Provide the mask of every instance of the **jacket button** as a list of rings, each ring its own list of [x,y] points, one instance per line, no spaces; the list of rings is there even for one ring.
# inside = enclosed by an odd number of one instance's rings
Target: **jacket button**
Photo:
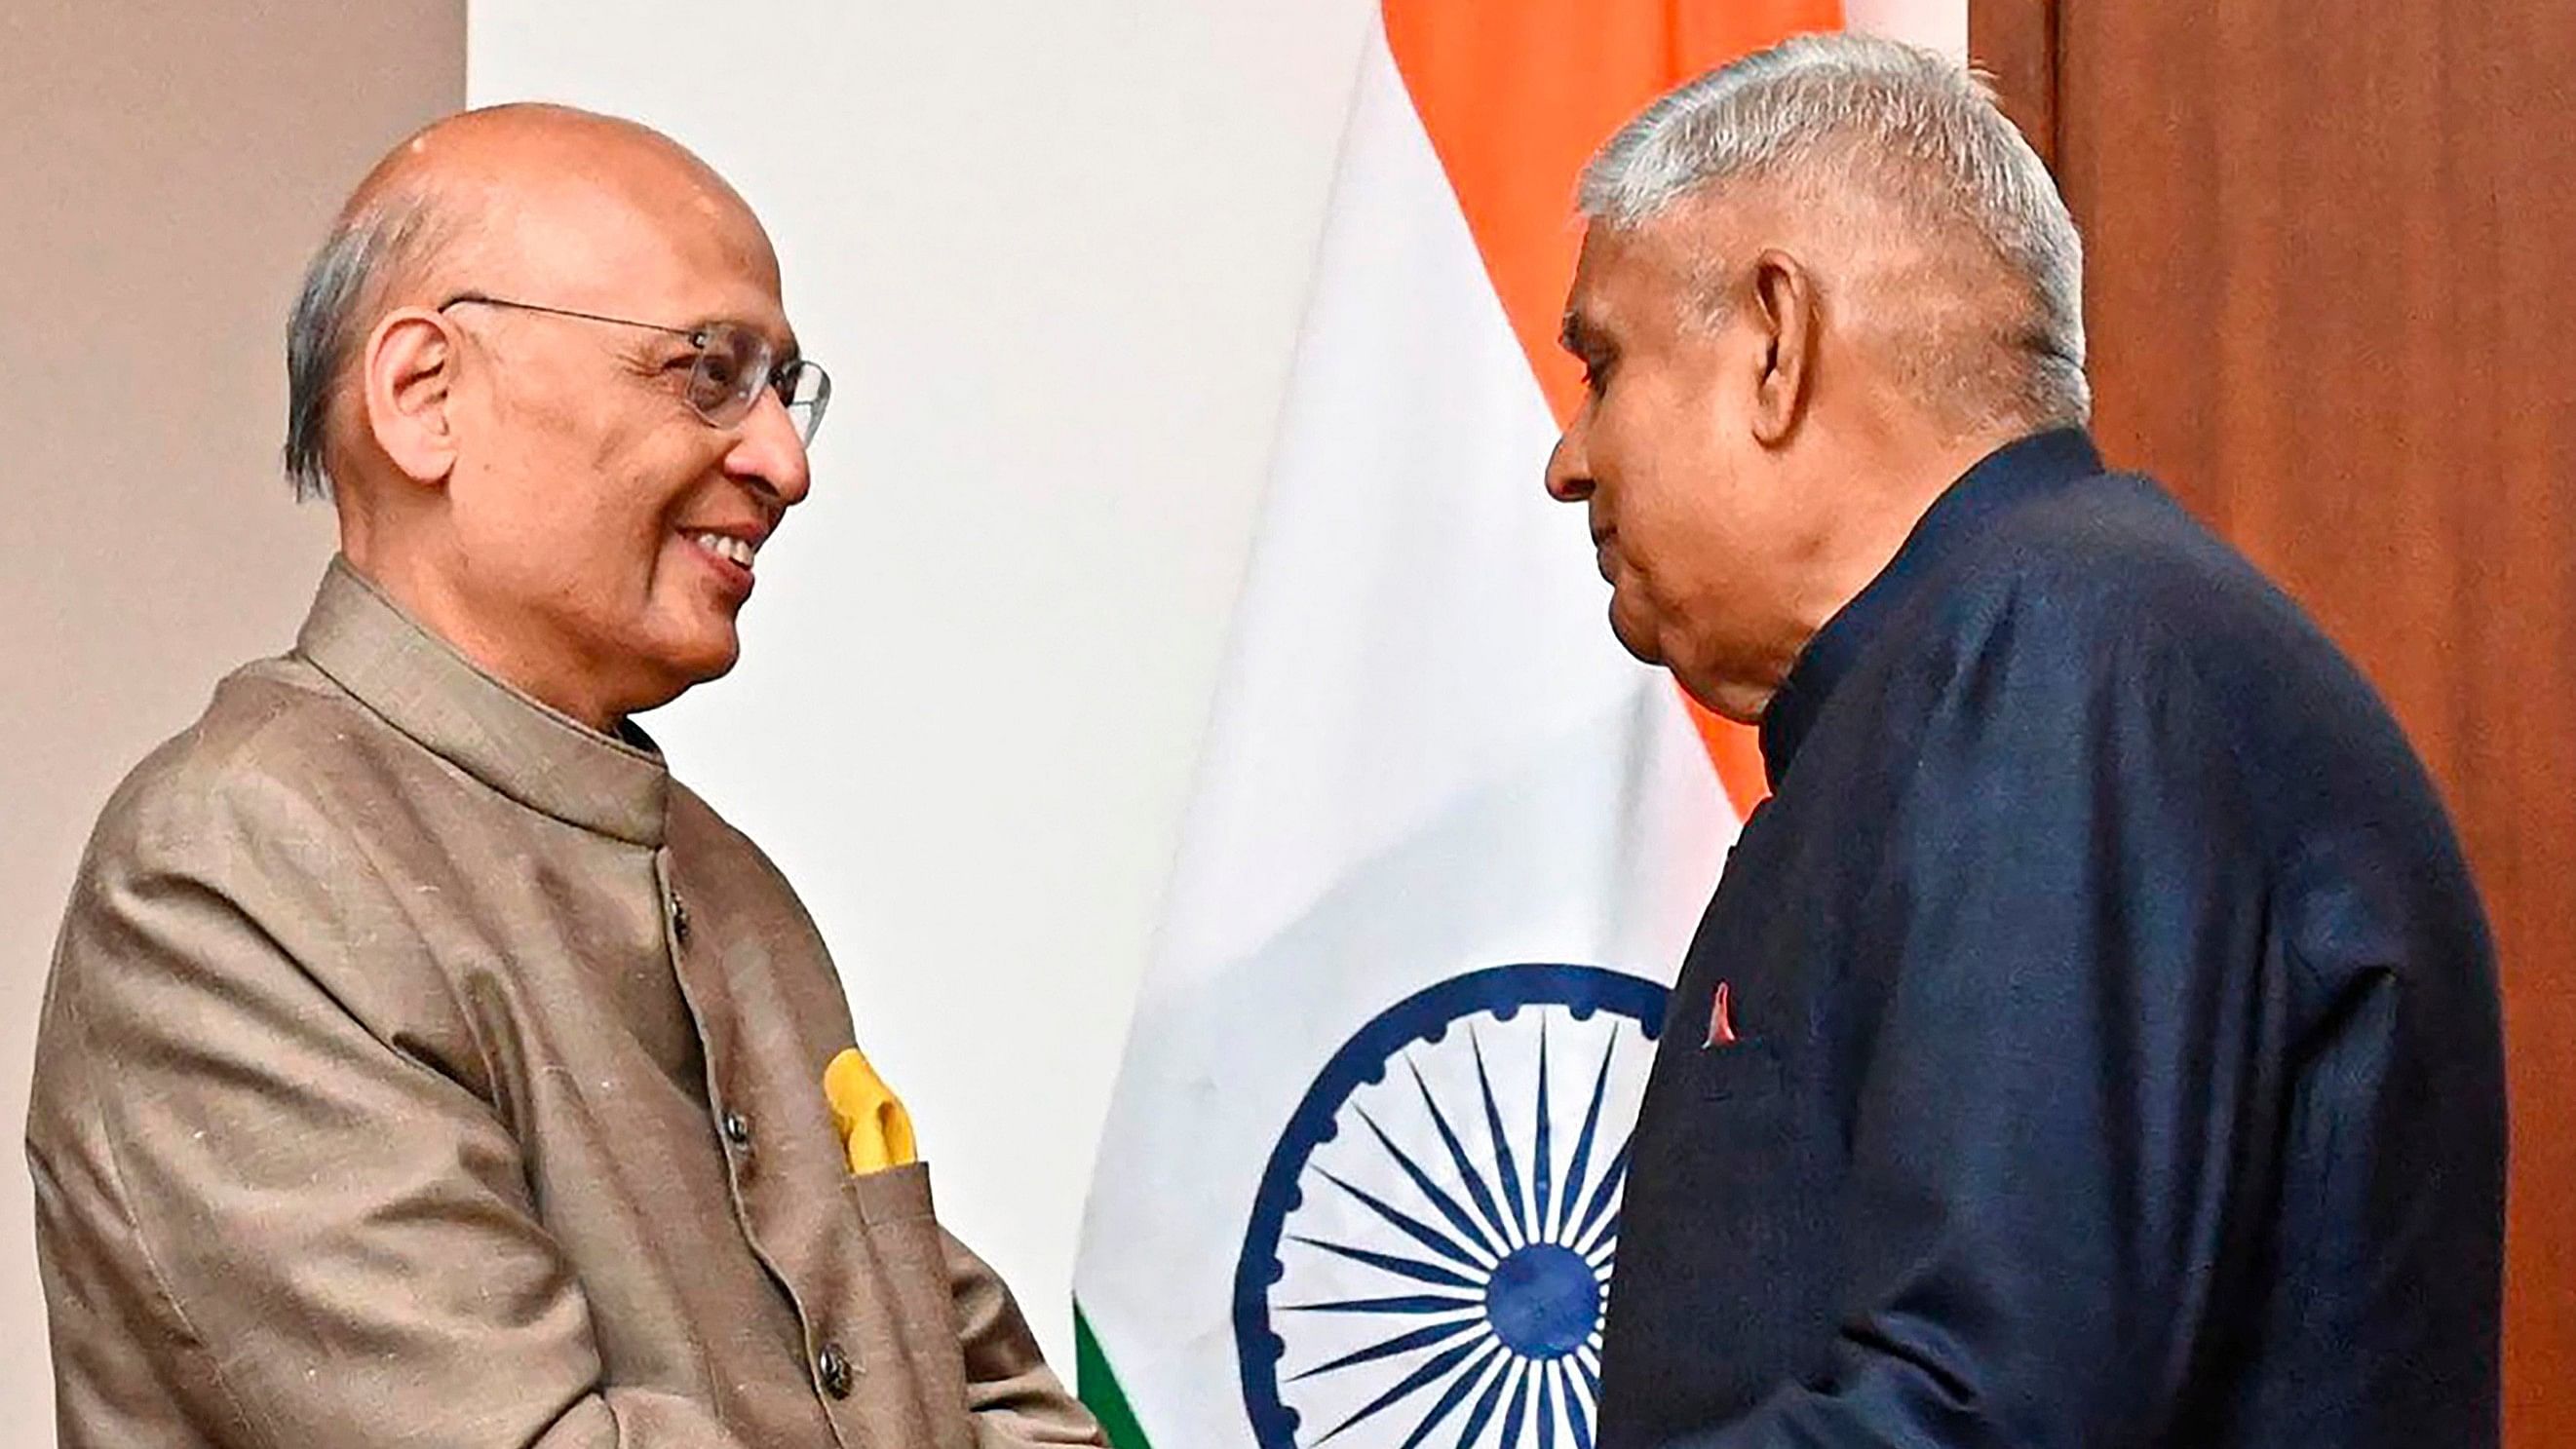
[[[827,1342],[817,1355],[816,1368],[822,1389],[834,1399],[847,1399],[853,1387],[853,1373],[851,1365],[842,1348],[835,1342]]]
[[[747,1151],[752,1146],[753,1135],[750,1123],[742,1114],[732,1111],[726,1111],[720,1121],[721,1132],[727,1142],[737,1149]]]

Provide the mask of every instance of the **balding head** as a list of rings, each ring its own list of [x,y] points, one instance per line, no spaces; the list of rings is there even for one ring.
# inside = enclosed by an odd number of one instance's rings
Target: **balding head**
[[[289,415],[284,462],[299,498],[326,497],[351,469],[344,455],[349,385],[359,345],[377,318],[401,306],[432,306],[468,289],[502,296],[550,284],[563,273],[599,269],[661,243],[731,248],[775,282],[776,263],[757,221],[735,190],[700,159],[662,133],[631,121],[557,105],[511,104],[464,112],[430,124],[389,151],[353,191],[309,266],[292,314],[288,341]]]
[[[661,134],[625,120],[532,104],[462,113],[397,146],[356,188],[310,272],[291,335],[288,465],[300,492],[332,497],[348,562],[488,672],[584,723],[601,729],[729,669],[739,650],[735,616],[751,593],[754,556],[809,485],[804,422],[819,418],[826,380],[798,354],[769,240],[738,194],[700,160]]]

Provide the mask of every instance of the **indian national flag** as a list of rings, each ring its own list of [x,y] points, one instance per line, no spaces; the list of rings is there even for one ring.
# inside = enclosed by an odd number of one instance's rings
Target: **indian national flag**
[[[1544,497],[1541,467],[1581,383],[1553,343],[1579,237],[1569,204],[1581,163],[1619,124],[1672,83],[1793,32],[1836,24],[1836,0],[1385,0],[1360,70],[1265,506],[1155,961],[1147,974],[1095,1175],[1076,1274],[1079,1385],[1122,1449],[1591,1445],[1604,1285],[1615,1266],[1627,1137],[1674,970],[1760,777],[1748,734],[1695,715],[1666,679],[1618,649],[1580,514]]]

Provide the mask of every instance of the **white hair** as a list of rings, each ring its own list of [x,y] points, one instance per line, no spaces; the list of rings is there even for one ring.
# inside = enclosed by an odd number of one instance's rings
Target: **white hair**
[[[328,499],[333,493],[330,460],[335,407],[372,319],[368,315],[390,274],[416,264],[447,232],[430,203],[413,197],[382,201],[338,222],[312,259],[290,314],[287,342],[288,423],[284,454],[285,469],[297,500]]]
[[[1967,236],[1989,254],[2019,296],[2018,316],[1996,320],[1989,309],[1960,309],[1958,297],[1904,288],[1886,302],[1921,309],[1908,323],[1928,354],[1901,360],[1952,409],[2032,427],[2081,423],[2090,413],[2081,304],[2081,243],[2066,207],[2041,160],[1974,74],[1936,52],[1884,39],[1841,33],[1800,36],[1706,74],[1664,95],[1604,145],[1582,176],[1578,205],[1588,221],[1618,229],[1631,229],[1720,184],[1748,182],[1779,186],[1794,197],[1871,205],[1917,238]]]

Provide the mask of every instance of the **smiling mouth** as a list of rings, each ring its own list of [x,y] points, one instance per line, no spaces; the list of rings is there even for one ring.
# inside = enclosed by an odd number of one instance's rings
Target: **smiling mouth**
[[[752,569],[759,545],[749,540],[711,532],[693,532],[683,535],[687,540],[705,552],[735,565],[747,571]]]

